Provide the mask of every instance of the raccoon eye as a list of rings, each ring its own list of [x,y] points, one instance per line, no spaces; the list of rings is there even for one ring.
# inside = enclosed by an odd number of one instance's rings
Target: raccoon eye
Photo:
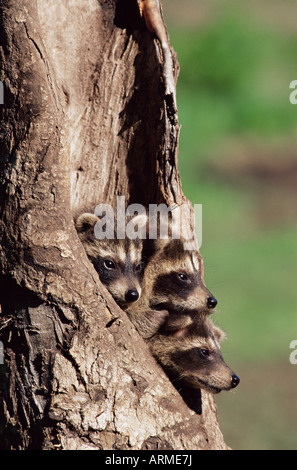
[[[209,357],[210,354],[208,349],[198,349],[199,353],[199,354],[202,358],[206,358]]]
[[[114,262],[111,260],[104,260],[103,265],[104,263],[104,266],[108,269],[115,269],[115,267],[116,267]]]
[[[137,272],[141,272],[143,270],[144,264],[145,263],[141,262],[137,264],[135,268],[136,273]]]
[[[177,273],[178,278],[183,281],[187,281],[188,280],[188,276],[185,274],[181,273]]]

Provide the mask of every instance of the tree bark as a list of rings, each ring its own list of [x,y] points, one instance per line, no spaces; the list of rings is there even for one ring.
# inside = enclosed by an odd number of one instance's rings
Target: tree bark
[[[85,210],[93,211],[96,205],[103,202],[114,204],[118,195],[125,195],[127,203],[137,202],[145,205],[163,202],[167,204],[187,202],[182,192],[177,162],[179,129],[178,121],[171,102],[165,98],[162,71],[162,55],[158,42],[147,29],[139,13],[137,1],[93,0],[54,1],[50,0],[0,0],[1,80],[4,85],[4,104],[1,108],[0,183],[0,303],[2,307],[0,337],[4,347],[5,365],[0,365],[0,445],[2,449],[227,449],[217,421],[216,406],[212,395],[202,391],[200,412],[188,406],[150,355],[147,346],[103,286],[87,257],[75,231],[73,217]],[[177,77],[178,64],[172,50]]]

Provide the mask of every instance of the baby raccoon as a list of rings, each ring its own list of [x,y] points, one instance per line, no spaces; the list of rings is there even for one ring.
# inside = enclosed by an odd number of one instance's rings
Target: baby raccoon
[[[161,243],[161,247],[152,258],[146,271],[146,275],[151,283],[152,297],[150,302],[153,307],[160,306],[171,311],[208,311],[214,309],[218,302],[206,287],[203,281],[203,261],[198,251],[192,250],[185,250],[183,241],[180,239],[171,239],[166,242]]]
[[[180,328],[179,324],[180,320],[184,322],[186,318],[190,324],[195,316],[203,312],[209,314],[217,304],[217,301],[206,287],[203,281],[203,263],[199,252],[194,250],[185,250],[182,239],[169,239],[155,241],[156,249],[145,267],[142,288],[142,296],[136,306],[132,305],[128,308],[127,313],[130,319],[144,338],[148,338],[155,334],[165,320],[167,332],[170,328],[174,330]],[[186,316],[182,319],[182,313],[186,311]]]
[[[95,224],[100,220],[95,214],[85,213],[78,217],[75,223],[76,229],[88,257],[93,264],[98,274],[101,281],[106,287],[120,307],[124,309],[129,305],[137,301],[141,294],[141,283],[143,274],[142,249],[142,240],[138,238],[134,239],[125,238],[121,239],[114,238],[110,239],[106,238],[102,239],[96,239],[94,232]]]
[[[191,388],[202,388],[214,393],[218,393],[223,390],[229,390],[236,387],[239,383],[240,379],[227,365],[222,356],[220,349],[220,342],[224,339],[225,335],[223,331],[212,323],[208,316],[203,315],[193,323],[190,327],[175,331],[175,333],[167,334],[158,334],[152,337],[149,341],[149,345],[152,353],[174,383],[179,382]]]

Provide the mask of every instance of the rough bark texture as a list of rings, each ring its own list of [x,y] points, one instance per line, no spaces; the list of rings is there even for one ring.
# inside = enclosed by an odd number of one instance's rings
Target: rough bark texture
[[[5,353],[5,365],[0,365],[0,446],[4,449],[226,449],[217,421],[214,397],[202,391],[200,414],[189,408],[150,355],[144,342],[101,284],[78,239],[72,217],[84,209],[93,210],[101,202],[114,203],[117,195],[125,195],[128,203],[180,203],[185,201],[181,188],[177,163],[179,127],[170,102],[164,99],[160,49],[157,41],[147,30],[139,14],[137,1],[93,0],[0,0],[1,76],[5,91],[5,105],[1,106],[0,183],[0,301],[2,308],[0,331]]]

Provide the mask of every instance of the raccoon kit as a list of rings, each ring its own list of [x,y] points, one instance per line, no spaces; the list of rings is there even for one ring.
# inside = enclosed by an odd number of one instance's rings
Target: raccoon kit
[[[178,311],[189,310],[197,312],[206,311],[210,311],[216,307],[217,301],[212,294],[206,287],[203,281],[203,261],[198,251],[184,249],[184,244],[182,239],[169,239],[156,242],[156,251],[151,260],[148,266],[146,276],[151,284],[150,288],[151,292],[151,306],[157,307],[161,306],[171,311]]]
[[[101,281],[109,291],[115,300],[122,309],[126,309],[129,304],[137,302],[141,294],[141,284],[144,264],[142,260],[142,241],[140,238],[132,239],[126,237],[122,239],[115,237],[111,239],[106,238],[102,239],[96,239],[94,232],[94,228],[99,219],[96,215],[88,213],[84,213],[77,218],[75,225],[80,239],[89,258],[98,274]]]
[[[240,379],[229,367],[225,362],[221,354],[220,345],[225,336],[224,332],[211,321],[208,316],[203,315],[198,319],[191,323],[191,326],[175,330],[175,332],[159,334],[158,333],[149,340],[150,350],[156,359],[167,373],[170,378],[176,385],[180,383],[186,385],[191,388],[202,388],[207,390],[212,393],[218,393],[223,390],[229,390],[236,387],[239,383]]]
[[[166,328],[166,331],[180,329],[185,321],[191,322],[198,315],[212,313],[218,302],[203,283],[203,262],[199,252],[192,250],[184,250],[183,239],[169,239],[167,240],[156,240],[155,245],[155,250],[145,267],[142,285],[142,295],[137,305],[130,305],[127,309],[128,316],[143,337],[148,338],[152,336],[161,328]]]

